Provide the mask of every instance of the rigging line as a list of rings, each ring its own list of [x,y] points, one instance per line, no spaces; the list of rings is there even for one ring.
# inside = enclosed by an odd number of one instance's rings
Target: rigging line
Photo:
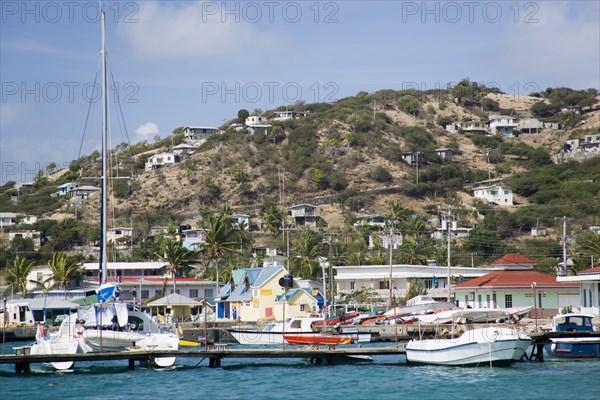
[[[125,122],[124,114],[122,109],[121,102],[119,94],[119,91],[113,75],[112,71],[110,72],[113,85],[116,99],[120,114],[123,126],[126,136],[129,147],[131,147],[131,141],[128,133],[127,126]]]
[[[88,108],[83,132],[77,159],[79,159],[81,156],[83,145],[91,111],[93,100],[95,98],[97,85],[97,80],[101,61],[101,57],[100,56],[98,63],[94,82],[92,95],[89,100],[89,104]]]

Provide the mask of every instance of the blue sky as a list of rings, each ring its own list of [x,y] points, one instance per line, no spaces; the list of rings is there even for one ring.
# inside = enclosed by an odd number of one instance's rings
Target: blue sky
[[[189,125],[217,126],[235,115],[240,108],[266,110],[300,99],[310,102],[335,100],[365,90],[415,88],[432,89],[468,77],[479,82],[493,83],[508,94],[525,94],[551,86],[565,86],[581,89],[600,86],[600,10],[598,1],[459,1],[455,2],[389,1],[257,1],[253,2],[123,1],[102,3],[107,13],[109,68],[117,81],[127,130],[132,143],[168,135],[175,127]],[[0,2],[0,133],[1,181],[29,181],[51,161],[63,166],[77,158],[100,55],[100,27],[97,2],[73,1],[5,1]],[[87,154],[100,146],[101,102],[93,103],[81,154]],[[111,102],[111,141],[114,145],[127,139],[117,106]]]

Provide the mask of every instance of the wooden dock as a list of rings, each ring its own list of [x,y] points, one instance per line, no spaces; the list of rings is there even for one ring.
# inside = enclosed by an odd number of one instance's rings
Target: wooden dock
[[[90,353],[34,355],[26,354],[4,355],[0,356],[0,364],[14,364],[16,373],[30,372],[30,364],[71,361],[77,362],[90,361],[127,360],[129,368],[133,370],[135,361],[140,361],[152,364],[157,357],[200,358],[198,359],[209,358],[209,367],[216,368],[221,367],[221,360],[225,358],[288,358],[309,359],[317,364],[326,363],[330,364],[343,357],[350,356],[395,355],[405,354],[404,347],[377,347],[359,348],[355,347],[349,348],[330,347],[318,348],[292,348],[228,349],[223,344],[201,350],[153,351],[137,351]]]

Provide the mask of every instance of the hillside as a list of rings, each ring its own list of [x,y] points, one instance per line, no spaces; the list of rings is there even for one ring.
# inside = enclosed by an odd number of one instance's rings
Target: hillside
[[[465,80],[452,89],[423,92],[384,90],[370,94],[364,92],[332,103],[300,104],[257,113],[268,119],[272,130],[252,134],[246,129],[238,131],[229,126],[238,119],[233,117],[189,156],[177,163],[146,171],[143,166],[150,155],[171,151],[172,146],[185,142],[182,129],[175,129],[173,135],[155,143],[119,144],[112,152],[118,155],[118,166],[113,167],[112,174],[132,178],[114,180],[111,190],[111,215],[114,226],[133,226],[139,233],[135,240],[143,240],[150,226],[187,223],[195,225],[203,213],[227,205],[234,211],[249,213],[255,225],[254,244],[272,243],[277,240],[258,229],[270,204],[317,203],[321,227],[348,231],[359,214],[392,215],[391,202],[398,202],[422,224],[418,232],[432,231],[449,207],[460,226],[496,232],[497,237],[482,239],[491,250],[466,246],[458,251],[459,262],[478,249],[480,260],[486,260],[505,250],[526,248],[530,227],[541,224],[549,228],[547,240],[556,240],[557,217],[565,215],[575,218],[573,230],[600,224],[598,157],[578,163],[552,164],[551,157],[560,152],[566,141],[600,133],[600,113],[598,92],[556,88],[525,96],[514,96]],[[0,191],[0,205],[4,211],[39,214],[50,220],[75,219],[92,226],[98,218],[98,196],[75,207],[64,199],[52,195],[60,184],[74,180],[79,185],[94,184],[80,178],[100,175],[98,152],[72,162],[69,170],[41,172],[32,189],[15,198],[15,191],[8,183]],[[474,135],[462,130],[474,121],[487,121],[491,115],[506,115],[519,119],[534,118],[561,127],[542,129],[539,133],[515,135]],[[487,183],[488,178],[514,191],[514,206],[495,206],[474,198],[471,189]],[[302,118],[283,121],[272,120],[276,111],[301,111]],[[402,157],[411,153],[426,157],[425,162],[417,168]],[[435,151],[441,147],[453,150],[452,161],[444,161]],[[444,128],[453,122],[460,126],[459,133],[452,133]],[[89,242],[94,235],[81,234],[81,243]],[[355,231],[365,240],[369,233]],[[429,253],[427,257],[444,258]]]

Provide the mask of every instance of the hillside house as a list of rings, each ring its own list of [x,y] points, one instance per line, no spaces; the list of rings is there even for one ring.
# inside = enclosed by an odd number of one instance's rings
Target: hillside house
[[[521,119],[518,124],[517,128],[521,134],[536,134],[540,132],[544,127],[542,122],[536,119],[530,118]]]
[[[75,183],[73,182],[67,182],[57,187],[57,192],[55,193],[59,196],[65,196],[67,195],[77,187]]]
[[[445,162],[452,162],[453,156],[453,150],[449,148],[438,148],[434,150],[437,156],[438,156]]]
[[[368,242],[368,248],[371,249],[375,248],[376,240],[378,241],[381,248],[389,250],[391,244],[393,250],[397,250],[402,245],[403,241],[403,237],[401,233],[396,233],[390,237],[389,233],[381,232],[383,233],[369,235]]]
[[[182,230],[180,235],[183,247],[189,250],[198,250],[201,244],[206,242],[206,232],[203,230],[205,229],[197,228],[188,229]]]
[[[12,226],[16,224],[17,220],[17,215],[16,213],[4,212],[0,212],[0,229],[4,227]]]
[[[173,164],[179,162],[179,156],[173,153],[168,153],[164,152],[166,153],[161,153],[151,156],[148,158],[145,166],[145,170],[148,171],[154,170],[165,166],[169,164]]]
[[[93,186],[86,185],[80,186],[75,188],[74,190],[70,192],[71,200],[72,203],[80,203],[84,201],[87,201],[90,197],[96,193],[100,192],[101,190],[100,188]]]
[[[297,119],[304,117],[310,113],[307,111],[303,112],[291,111],[276,111],[273,120],[276,121],[283,121]]]
[[[196,144],[204,141],[213,135],[217,133],[218,129],[219,128],[207,126],[187,126],[183,128],[183,132],[185,140],[190,144]]]
[[[31,239],[33,243],[34,249],[36,251],[40,249],[42,242],[42,237],[41,232],[33,230],[18,230],[9,232],[9,241],[12,242],[16,238]]]
[[[456,134],[459,133],[459,129],[460,127],[458,123],[453,123],[445,126],[445,130],[450,133],[452,134]]]
[[[296,225],[302,226],[304,225],[309,226],[315,228],[319,217],[316,206],[308,204],[299,204],[293,206],[289,208],[291,216],[294,218]]]
[[[267,118],[260,116],[250,116],[245,119],[245,124],[246,126],[255,125],[260,125],[265,124],[268,122]]]
[[[272,128],[272,125],[266,124],[251,124],[246,126],[246,128],[251,135],[262,134],[267,135]]]
[[[24,215],[19,215],[20,219],[21,219],[20,223],[22,224],[29,225],[35,224],[38,220],[38,216],[34,215],[28,215],[22,214]]]
[[[448,231],[450,232],[450,236],[451,240],[456,241],[465,238],[469,237],[470,232],[473,228],[459,227],[457,221],[451,221],[449,225],[447,220],[442,218],[441,223],[441,227],[436,228],[436,229],[431,235],[431,237],[439,240],[444,238],[448,235]]]
[[[233,214],[229,217],[239,225],[243,224],[244,228],[244,230],[249,231],[250,227],[250,215],[242,214]]]
[[[492,186],[487,186],[475,188],[473,192],[474,197],[487,201],[487,202],[505,206],[508,205],[513,206],[513,199],[512,190],[498,185],[494,185]]]
[[[478,118],[474,118],[469,121],[460,124],[460,130],[465,134],[482,135],[486,135],[489,133],[486,124]]]
[[[515,136],[515,128],[519,125],[515,121],[513,117],[509,116],[501,115],[491,116],[487,123],[489,127],[489,131],[493,134],[512,137]]]
[[[188,156],[192,154],[194,154],[197,149],[197,147],[193,145],[185,143],[180,144],[173,147],[173,154],[177,155],[178,156]]]
[[[531,230],[531,236],[534,237],[542,237],[547,235],[547,231],[546,227],[532,227]]]
[[[404,152],[402,153],[401,154],[401,158],[406,162],[412,166],[417,166],[417,165],[421,166],[425,164],[427,160],[426,155],[420,152]]]
[[[114,228],[108,229],[107,234],[107,240],[110,244],[110,242],[115,242],[120,239],[124,239],[126,238],[131,239],[133,236],[133,228],[127,227],[118,227]]]
[[[388,221],[387,217],[381,215],[373,214],[357,214],[353,217],[355,221],[353,225],[356,226],[386,227]]]

